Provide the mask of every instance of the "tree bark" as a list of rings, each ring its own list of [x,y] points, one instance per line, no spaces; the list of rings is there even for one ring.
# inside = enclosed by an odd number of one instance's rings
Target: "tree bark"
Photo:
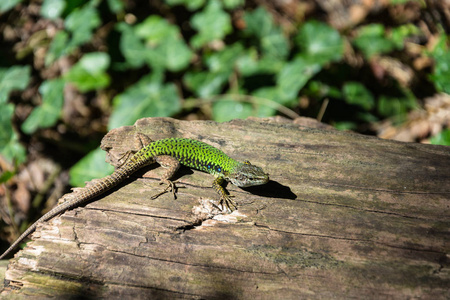
[[[209,121],[181,121],[168,118],[139,119],[135,125],[112,130],[102,140],[102,148],[109,153],[108,160],[116,166],[118,157],[133,147],[137,131],[153,138],[182,137],[200,140],[219,148],[235,159],[248,160],[270,174],[271,181],[266,185],[243,189],[228,184],[227,189],[238,204],[238,210],[230,214],[222,213],[215,206],[219,197],[211,187],[212,175],[182,167],[176,177],[178,196],[175,201],[169,192],[154,200],[149,197],[161,190],[158,179],[164,171],[155,164],[137,173],[115,189],[84,206],[69,211],[39,227],[30,243],[11,260],[6,275],[6,284],[1,296],[7,299],[29,296],[38,298],[70,296],[143,299],[156,298],[248,299],[341,298],[423,298],[444,299],[450,297],[450,154],[449,147],[397,142],[334,130],[325,125],[305,119],[298,119],[292,122],[280,118],[236,120],[221,124]]]

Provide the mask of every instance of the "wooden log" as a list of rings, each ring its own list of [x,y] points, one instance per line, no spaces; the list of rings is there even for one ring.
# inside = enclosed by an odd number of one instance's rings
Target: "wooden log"
[[[221,213],[214,205],[219,198],[211,188],[212,175],[182,167],[176,179],[179,189],[176,201],[168,192],[154,201],[149,197],[161,189],[158,178],[164,171],[155,165],[137,173],[117,188],[83,207],[76,208],[40,226],[30,243],[11,260],[6,275],[6,284],[1,296],[7,299],[19,297],[56,297],[71,296],[146,299],[152,298],[257,299],[340,298],[405,298],[448,299],[450,283],[450,154],[449,147],[397,142],[334,130],[322,124],[301,119],[292,122],[280,118],[236,120],[220,124],[208,121],[181,121],[168,118],[150,118],[137,121],[135,125],[112,130],[102,140],[102,148],[108,151],[110,163],[117,164],[117,157],[131,148],[137,131],[154,138],[183,137],[201,140],[219,148],[234,158],[241,160],[247,159],[269,173],[271,181],[263,186],[241,189],[229,184],[227,188],[239,205],[239,209],[230,214]]]

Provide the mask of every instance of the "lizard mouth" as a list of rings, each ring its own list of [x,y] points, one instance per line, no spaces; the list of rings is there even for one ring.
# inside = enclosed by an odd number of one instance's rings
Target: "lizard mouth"
[[[265,176],[252,177],[248,176],[249,177],[240,178],[232,180],[231,180],[234,185],[241,187],[245,187],[261,185],[265,184],[269,181],[269,177],[268,174],[263,175]]]

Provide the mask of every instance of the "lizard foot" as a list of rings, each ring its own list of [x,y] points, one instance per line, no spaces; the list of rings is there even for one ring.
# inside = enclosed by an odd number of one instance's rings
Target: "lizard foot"
[[[163,180],[158,184],[162,185],[163,184],[167,184],[166,188],[163,191],[152,196],[151,199],[153,200],[157,198],[170,190],[175,200],[176,199],[176,193],[178,188],[184,188],[184,186],[177,187],[174,182],[173,182],[169,180]]]
[[[235,210],[237,210],[237,204],[234,200],[230,199],[235,196],[228,195],[222,196],[219,204],[221,206],[220,210],[227,212],[232,212]],[[226,206],[226,210],[225,208]]]

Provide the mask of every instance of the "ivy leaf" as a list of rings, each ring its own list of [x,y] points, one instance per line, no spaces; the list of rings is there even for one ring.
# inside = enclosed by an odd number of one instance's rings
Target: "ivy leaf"
[[[249,76],[257,74],[275,74],[279,73],[284,65],[284,61],[275,59],[266,56],[261,58],[260,57],[255,48],[251,48],[246,51],[237,59],[236,64],[237,69],[241,75],[245,76]]]
[[[439,145],[450,146],[450,129],[445,129],[447,130],[444,130],[438,134],[434,136],[430,139],[430,143],[434,145]]]
[[[409,109],[416,108],[417,104],[415,99],[410,97],[393,97],[382,95],[378,100],[378,112],[382,115],[386,117],[394,117],[404,115]]]
[[[68,54],[76,48],[67,44],[69,44],[69,34],[65,31],[59,31],[54,37],[51,43],[50,44],[48,52],[46,56],[45,57],[45,65],[48,66],[59,58]]]
[[[14,113],[14,104],[7,103],[0,105],[0,153],[5,159],[11,163],[15,161],[18,163],[24,162],[26,158],[25,148],[19,143],[17,135],[14,131],[12,127],[11,119]]]
[[[408,37],[420,34],[421,32],[419,28],[412,24],[406,24],[392,29],[391,33],[390,34],[390,39],[393,43],[394,44],[396,49],[400,50],[404,48],[404,45],[405,41]]]
[[[193,55],[192,51],[187,46],[183,39],[181,37],[178,27],[170,24],[164,19],[158,16],[150,16],[140,24],[136,25],[135,30],[136,35],[145,41],[145,52],[142,54],[149,66],[159,69],[161,67],[166,68],[172,71],[179,71],[185,68],[189,63]]]
[[[262,7],[259,7],[254,10],[250,12],[246,12],[244,15],[244,19],[246,26],[244,32],[248,35],[253,35],[257,37],[262,38],[268,34],[269,34],[271,30],[275,27],[272,16],[267,11],[267,10]]]
[[[16,65],[7,69],[5,68],[0,68],[0,105],[6,103],[8,99],[9,93],[14,90],[23,90],[27,87],[30,80],[30,76],[31,70],[30,66],[22,66]]]
[[[110,61],[109,55],[105,53],[101,52],[92,52],[84,55],[68,72],[64,74],[64,78],[69,82],[73,83],[80,91],[84,92],[97,89],[103,88],[109,85],[110,80],[109,76],[105,72],[108,67],[109,67]]]
[[[121,21],[116,28],[121,31],[121,35],[119,47],[127,63],[132,67],[137,68],[141,67],[145,63],[148,50],[144,44],[141,40],[137,35],[133,27]]]
[[[41,7],[41,15],[45,18],[49,19],[54,20],[59,18],[63,12],[66,6],[66,2],[63,0],[44,0]]]
[[[160,79],[150,74],[144,77],[138,82],[129,88],[123,93],[115,97],[113,101],[114,110],[110,118],[109,125],[110,129],[126,125],[132,125],[138,119],[144,117],[165,117],[170,116],[178,112],[181,108],[180,102],[175,84],[162,84]]]
[[[322,65],[332,61],[337,61],[341,59],[344,51],[344,43],[338,31],[324,23],[316,21],[309,21],[303,25],[295,39],[297,45],[303,49],[302,55],[306,57],[307,56],[310,61],[313,61]]]
[[[19,3],[23,1],[21,0],[3,0],[1,1],[0,2],[0,13],[1,13],[5,12],[9,10]]]
[[[85,6],[70,13],[65,20],[65,25],[66,29],[72,33],[72,37],[70,42],[70,46],[77,46],[82,44],[90,40],[92,36],[93,31],[101,24],[101,20],[96,9],[89,5],[85,5]]]
[[[293,105],[296,101],[298,94],[300,90],[316,73],[320,71],[321,68],[319,64],[315,62],[311,62],[302,57],[298,57],[291,62],[288,62],[277,76],[277,86],[279,90],[279,94],[283,104],[289,104]]]
[[[363,27],[358,30],[358,36],[354,39],[353,43],[362,51],[365,57],[370,59],[372,56],[392,51],[395,47],[395,44],[387,38],[385,36],[385,27],[381,24],[371,24]]]
[[[93,151],[92,151],[84,157],[71,168],[69,172],[70,178],[70,184],[73,186],[84,186],[86,181],[89,181],[95,178],[101,178],[106,176],[112,173],[114,169],[113,167],[105,162],[105,152],[99,148]]]
[[[64,101],[63,96],[64,84],[64,80],[60,79],[55,79],[53,80],[49,80],[42,83],[39,90],[42,96],[42,104],[34,109],[30,115],[22,125],[22,129],[25,133],[29,134],[35,131],[39,128],[47,128],[52,126],[56,123],[60,116]]]
[[[229,76],[229,72],[218,72],[214,73],[208,72],[189,72],[183,77],[183,81],[186,86],[195,93],[195,95],[199,97],[204,98],[214,95],[219,94],[222,88],[228,80]]]
[[[258,99],[265,99],[268,101],[279,102],[279,90],[275,87],[269,86],[267,87],[263,87],[254,91],[252,94],[252,96],[256,97],[256,102],[258,102],[256,114],[256,116],[261,118],[273,116],[276,114],[277,110],[272,106],[268,105],[261,100]]]
[[[450,94],[450,55],[449,48],[447,44],[447,37],[443,34],[439,39],[431,53],[435,63],[433,74],[428,77],[433,81],[435,86],[438,91]]]
[[[374,98],[371,92],[364,87],[361,83],[357,82],[348,82],[344,84],[342,91],[344,96],[345,101],[350,104],[357,105],[361,107],[366,110],[369,110],[373,108],[375,104]]]
[[[223,50],[212,54],[206,57],[205,62],[208,68],[208,72],[189,72],[184,76],[183,80],[187,87],[191,89],[198,96],[204,98],[220,93],[222,88],[224,87],[233,71],[238,59],[243,53],[243,46],[237,43],[229,47],[228,47]]]
[[[222,10],[220,2],[216,0],[212,0],[208,2],[208,4],[203,10],[203,11],[195,14],[191,20],[192,27],[198,31],[198,34],[194,36],[191,40],[191,45],[195,48],[199,48],[213,41],[222,40],[226,35],[232,31],[231,20],[229,14]]]
[[[90,40],[92,36],[93,30],[97,28],[101,23],[100,18],[96,9],[86,4],[84,7],[72,11],[65,20],[65,26],[67,31],[61,31],[56,34],[50,45],[49,50],[45,58],[45,64],[48,66],[56,60],[61,57],[69,54],[80,45]]]
[[[212,109],[213,119],[217,122],[225,122],[234,119],[245,119],[253,114],[253,109],[251,104],[234,100],[232,98],[222,97],[221,99],[213,103],[213,111]]]
[[[190,10],[191,11],[196,10],[203,6],[205,2],[205,0],[164,0],[165,2],[171,6],[182,5],[186,6],[188,10]]]
[[[235,63],[244,52],[243,45],[236,43],[228,47],[227,47],[221,51],[214,53],[210,55],[205,57],[205,62],[211,72],[227,72],[231,73],[235,67]]]
[[[262,7],[258,7],[257,9],[244,15],[244,19],[246,23],[246,28],[244,32],[248,35],[252,35],[257,37],[263,54],[280,59],[286,58],[289,52],[289,44],[281,29],[274,24],[272,15],[267,10]]]
[[[109,6],[110,11],[117,14],[123,12],[125,7],[125,3],[121,0],[107,0],[108,8]]]

